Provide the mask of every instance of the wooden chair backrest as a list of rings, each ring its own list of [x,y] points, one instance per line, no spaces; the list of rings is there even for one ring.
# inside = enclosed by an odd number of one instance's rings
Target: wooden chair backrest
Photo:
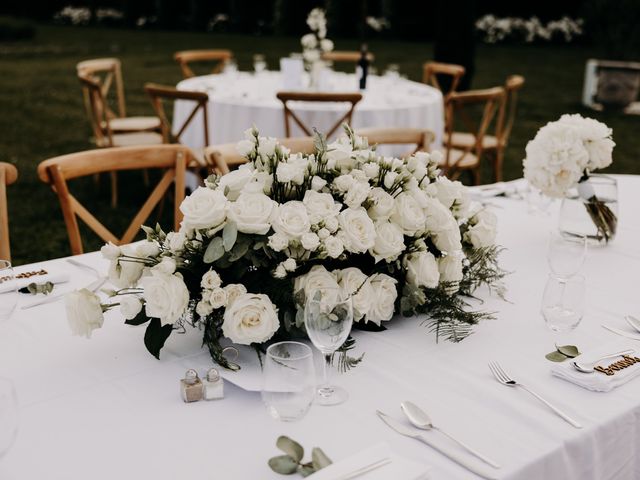
[[[18,172],[15,166],[11,164],[3,162],[0,162],[0,259],[11,261],[9,234],[9,222],[6,186],[15,182],[18,177]]]
[[[222,49],[204,49],[202,50],[197,50],[179,51],[174,54],[174,58],[178,63],[182,72],[183,78],[188,78],[195,77],[196,73],[190,68],[189,63],[216,62],[216,63],[211,73],[221,73],[226,62],[233,58],[233,54],[230,50]]]
[[[361,93],[329,93],[307,92],[284,91],[277,93],[277,97],[283,104],[284,110],[285,132],[285,137],[291,137],[291,132],[290,119],[292,119],[302,130],[307,136],[313,136],[313,130],[306,126],[294,111],[289,108],[288,102],[292,101],[311,102],[342,102],[349,103],[350,107],[327,132],[324,132],[327,138],[331,137],[342,124],[344,122],[350,124],[355,106],[363,99]]]
[[[238,153],[236,143],[225,144],[212,146],[205,149],[205,157],[209,165],[212,165],[217,174],[223,175],[230,172],[230,167],[234,167],[247,162],[246,159]],[[293,153],[301,153],[310,154],[315,152],[314,137],[293,137],[291,138],[278,139],[278,143],[282,146],[288,149]]]
[[[457,88],[461,79],[465,73],[465,68],[460,65],[435,62],[428,62],[423,65],[423,83],[429,84],[441,91],[446,101],[451,93],[456,91]],[[444,91],[442,86],[438,80],[438,75],[451,77],[451,82],[448,90]]]
[[[445,171],[456,166],[450,162],[451,154],[453,147],[453,137],[455,119],[460,118],[458,124],[462,124],[466,128],[460,129],[456,127],[455,131],[464,131],[473,135],[474,139],[473,144],[464,149],[464,154],[455,159],[457,164],[470,153],[480,158],[482,154],[484,137],[495,119],[505,100],[505,89],[501,87],[495,87],[487,89],[462,92],[452,92],[446,106],[446,118],[445,131],[446,135]],[[469,112],[472,108],[477,114],[473,116]]]
[[[496,130],[496,136],[499,144],[502,148],[507,145],[514,124],[517,107],[517,100],[519,91],[523,86],[525,82],[524,76],[516,75],[511,75],[506,79],[505,88],[506,96],[498,115]]]
[[[185,166],[193,161],[193,154],[187,147],[176,145],[160,145],[158,146],[144,146],[109,148],[80,152],[49,159],[40,163],[37,170],[40,179],[50,185],[59,198],[69,238],[72,255],[83,254],[83,249],[77,217],[84,221],[86,225],[106,242],[110,241],[117,245],[129,243],[134,239],[141,226],[145,222],[170,186],[175,182],[174,207],[174,227],[178,230],[182,215],[179,209],[185,194]],[[154,169],[166,169],[161,179],[132,221],[122,237],[117,237],[92,215],[69,191],[67,181],[73,179],[99,173],[125,170]]]
[[[202,110],[202,114],[204,131],[205,146],[209,145],[208,121],[207,110],[208,94],[203,92],[179,90],[169,86],[164,86],[151,83],[147,83],[143,88],[149,97],[154,110],[161,122],[161,127],[164,143],[180,143],[180,137],[195,117],[199,110]],[[190,101],[196,103],[193,109],[182,124],[178,129],[176,134],[172,133],[172,125],[167,116],[163,104],[165,100],[174,101],[179,100]]]
[[[358,51],[333,51],[331,52],[327,52],[322,54],[322,59],[326,61],[333,62],[344,62],[357,63],[360,59],[361,53]],[[374,54],[370,52],[367,52],[367,58],[370,64],[375,60]]]
[[[79,62],[76,66],[76,71],[79,76],[86,76],[93,77],[100,85],[103,97],[107,106],[107,118],[126,117],[126,106],[122,73],[121,64],[120,60],[116,58],[100,58]],[[111,87],[115,83],[117,107],[117,113],[113,112],[108,106],[108,100]],[[83,89],[83,93],[85,101],[85,107],[88,107],[87,102],[87,92]],[[104,75],[102,79],[100,75]]]
[[[435,140],[435,134],[431,131],[426,129],[404,128],[370,128],[366,129],[360,129],[355,132],[358,136],[367,137],[369,145],[391,145],[416,144],[415,148],[410,154],[420,151],[429,151],[431,143]]]
[[[86,96],[87,108],[87,113],[93,132],[96,145],[100,147],[109,147],[113,146],[112,132],[108,120],[108,108],[103,93],[100,82],[93,76],[83,74],[79,74],[78,76]]]

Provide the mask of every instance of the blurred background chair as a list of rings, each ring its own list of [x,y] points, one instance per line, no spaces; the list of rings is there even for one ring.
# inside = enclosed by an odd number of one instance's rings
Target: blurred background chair
[[[284,111],[285,133],[285,137],[291,137],[291,129],[290,120],[293,120],[307,136],[313,136],[313,130],[303,122],[300,118],[290,107],[288,102],[318,102],[349,103],[350,107],[327,132],[323,132],[327,138],[331,137],[342,124],[344,122],[350,125],[355,107],[362,99],[362,95],[358,93],[336,93],[285,91],[283,92],[278,92],[276,96],[283,103]]]
[[[222,49],[215,49],[211,50],[204,49],[198,50],[179,51],[174,54],[174,58],[180,66],[183,78],[191,78],[196,76],[196,74],[190,66],[191,63],[214,63],[214,66],[210,73],[217,74],[223,71],[225,64],[233,58],[233,54],[230,50]]]
[[[14,165],[4,162],[0,162],[0,259],[11,261],[9,227],[8,205],[6,187],[16,181],[18,177],[18,171]]]
[[[481,182],[480,165],[484,150],[484,138],[503,106],[505,98],[505,89],[501,87],[495,87],[490,89],[451,93],[446,107],[445,140],[444,153],[441,166],[443,173],[453,180],[457,179],[463,171],[471,171],[473,183],[478,186]],[[457,149],[453,142],[454,124],[456,126],[455,130],[470,135],[472,140],[469,145]]]
[[[159,129],[160,125],[158,118],[151,116],[141,116],[127,117],[124,87],[120,60],[116,58],[102,58],[83,61],[76,65],[77,76],[89,77],[99,83],[106,110],[106,124],[102,125],[103,130],[108,125],[111,131],[119,133],[126,132],[151,131]],[[115,85],[115,101],[117,108],[115,112],[109,105],[110,93],[112,85]],[[83,94],[86,112],[90,109],[88,90],[83,86]]]
[[[58,197],[66,225],[72,254],[75,255],[83,253],[82,239],[79,231],[78,217],[93,231],[106,242],[112,242],[117,245],[129,243],[134,240],[140,229],[169,188],[174,184],[174,228],[178,230],[182,216],[179,207],[185,195],[185,169],[195,161],[192,153],[187,147],[176,145],[158,145],[100,149],[75,153],[49,159],[40,163],[37,170],[40,180],[50,185]],[[144,204],[134,217],[123,235],[119,237],[113,234],[70,193],[68,186],[69,180],[104,172],[144,169],[157,169],[164,170],[162,177]]]
[[[443,93],[445,104],[452,93],[456,91],[461,79],[465,73],[465,68],[460,65],[435,62],[428,62],[423,65],[423,83],[428,84],[438,89]]]
[[[322,58],[324,61],[336,63],[352,63],[356,64],[360,60],[361,52],[359,51],[333,51],[331,52],[327,52],[322,54]],[[374,54],[370,52],[367,52],[367,59],[370,64],[374,62],[375,58]]]
[[[403,128],[368,128],[355,131],[358,136],[367,137],[369,145],[415,145],[414,149],[401,156],[406,157],[419,151],[430,151],[430,147],[435,138],[435,134],[431,131],[427,129]]]

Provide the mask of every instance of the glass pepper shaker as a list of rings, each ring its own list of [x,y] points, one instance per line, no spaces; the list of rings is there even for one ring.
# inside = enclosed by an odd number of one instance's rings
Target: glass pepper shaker
[[[188,403],[198,401],[203,399],[203,384],[198,376],[196,371],[190,368],[185,374],[185,378],[181,379],[181,393],[183,401]]]
[[[205,400],[211,400],[220,399],[224,397],[224,382],[217,369],[212,368],[208,370],[206,377],[203,379],[204,389],[204,396]]]

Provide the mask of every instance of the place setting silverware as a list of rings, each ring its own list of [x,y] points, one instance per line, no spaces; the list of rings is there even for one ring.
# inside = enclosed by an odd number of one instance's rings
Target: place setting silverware
[[[574,361],[572,362],[575,369],[583,373],[589,374],[595,372],[595,368],[599,362],[608,359],[613,358],[620,357],[631,354],[636,351],[632,349],[628,349],[626,350],[610,354],[604,355],[590,362],[580,362]]]
[[[507,374],[498,362],[493,361],[488,364],[490,370],[498,382],[504,386],[513,387],[519,387],[526,391],[548,407],[555,413],[575,428],[582,428],[582,425],[557,407],[528,387],[517,381]]]
[[[625,315],[624,318],[625,320],[631,327],[636,333],[632,333],[607,325],[602,324],[601,327],[611,332],[624,337],[635,340],[640,340],[640,320],[632,315]]]

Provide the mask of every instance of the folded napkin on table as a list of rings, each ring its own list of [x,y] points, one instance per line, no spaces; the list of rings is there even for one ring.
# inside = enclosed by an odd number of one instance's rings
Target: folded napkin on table
[[[14,288],[19,289],[27,286],[32,283],[43,284],[49,282],[56,284],[68,282],[70,277],[68,273],[62,272],[52,272],[47,269],[36,268],[31,270],[26,270],[22,269],[13,271],[16,278],[16,281],[9,285],[0,283],[0,294],[11,290]],[[23,278],[17,278],[28,273],[32,273],[33,275]]]
[[[573,365],[573,361],[591,365],[593,361],[606,354],[631,349],[636,349],[638,346],[623,341],[621,342],[610,343],[580,355],[574,359],[570,359],[562,363],[554,364],[551,369],[553,375],[573,383],[589,390],[601,392],[607,392],[631,380],[640,374],[640,361],[625,368],[620,368],[617,370],[610,370],[615,374],[609,375],[602,372],[596,371],[592,373],[584,373],[577,370]],[[616,363],[625,360],[621,357],[615,357],[598,362],[597,366],[606,368]],[[626,357],[640,359],[640,352],[636,351]]]
[[[339,480],[358,470],[374,463],[380,460],[389,459],[390,462],[373,470],[353,478],[365,480],[427,480],[429,467],[411,460],[396,455],[386,443],[379,443],[318,471],[310,477],[316,480]]]

